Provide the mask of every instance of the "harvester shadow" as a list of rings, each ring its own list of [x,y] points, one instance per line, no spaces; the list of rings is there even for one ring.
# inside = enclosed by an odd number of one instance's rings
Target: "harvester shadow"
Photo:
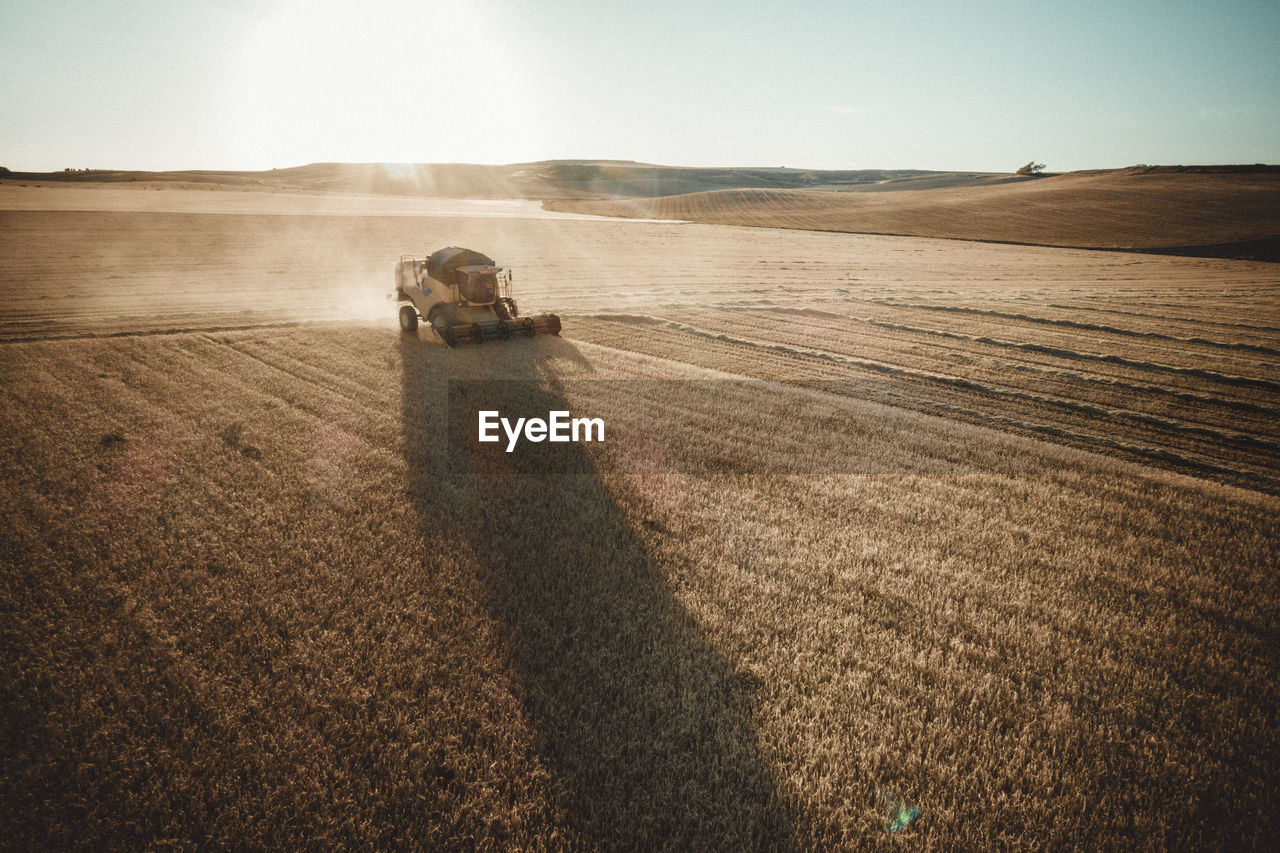
[[[555,805],[577,842],[604,849],[789,849],[794,847],[792,821],[779,793],[779,782],[758,749],[743,681],[675,598],[618,496],[582,446],[570,444],[542,471],[517,470],[516,453],[475,454],[441,447],[444,436],[463,437],[444,409],[463,410],[478,387],[464,380],[501,380],[504,386],[518,385],[523,404],[543,412],[570,409],[556,371],[585,361],[572,344],[554,337],[449,351],[407,336],[402,343],[404,436],[411,492],[424,525],[449,524],[474,558],[495,624],[506,638],[527,721],[535,733],[540,760],[554,778]]]

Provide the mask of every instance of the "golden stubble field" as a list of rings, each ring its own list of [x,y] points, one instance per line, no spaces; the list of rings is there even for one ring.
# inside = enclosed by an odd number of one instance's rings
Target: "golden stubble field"
[[[158,190],[119,198],[35,188],[46,207],[0,195],[1,609],[0,820],[13,847],[366,845],[460,849],[1171,847],[1267,847],[1277,827],[1278,431],[1280,336],[1273,265],[880,237],[558,217],[528,205],[357,201],[345,215],[329,201]],[[515,268],[520,305],[565,316],[565,336],[452,351],[397,331],[387,293],[396,256],[450,244],[477,247]],[[604,417],[610,441],[571,449],[540,470],[454,442],[458,397],[485,387],[472,380],[504,380],[525,405]],[[885,831],[893,800],[920,807],[919,820],[897,836]]]

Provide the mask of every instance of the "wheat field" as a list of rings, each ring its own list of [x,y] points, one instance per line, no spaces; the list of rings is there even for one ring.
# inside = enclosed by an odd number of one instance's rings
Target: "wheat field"
[[[529,208],[373,211],[357,216],[298,210],[143,211],[87,208],[0,211],[0,465],[0,728],[0,842],[15,849],[339,846],[470,850],[547,849],[1266,849],[1279,828],[1278,631],[1280,332],[1274,267],[1265,264],[729,227],[557,217]],[[521,307],[561,313],[564,336],[453,350],[398,332],[386,294],[397,255],[449,244],[474,246],[513,266]],[[603,417],[607,441],[525,456],[470,441],[473,411],[499,397],[505,406]],[[900,806],[920,811],[900,833],[885,828]]]

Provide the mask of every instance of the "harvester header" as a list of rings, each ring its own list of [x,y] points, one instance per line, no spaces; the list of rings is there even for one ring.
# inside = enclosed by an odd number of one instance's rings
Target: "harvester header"
[[[488,339],[506,339],[514,335],[559,334],[561,327],[559,317],[551,313],[521,318],[511,292],[512,275],[487,256],[473,250],[457,247],[446,247],[424,258],[408,255],[400,256],[395,275],[397,300],[404,302],[399,311],[401,328],[408,333],[416,332],[419,319],[425,319],[439,339],[451,347],[466,341],[481,343]]]

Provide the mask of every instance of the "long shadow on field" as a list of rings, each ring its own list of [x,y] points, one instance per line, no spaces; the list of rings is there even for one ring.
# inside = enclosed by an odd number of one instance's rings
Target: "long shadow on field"
[[[558,455],[520,467],[532,457],[472,443],[479,386],[462,380],[501,380],[527,411],[569,410],[556,369],[585,360],[571,343],[551,337],[448,350],[407,336],[402,342],[404,433],[411,491],[425,530],[443,525],[459,539],[480,573],[493,617],[508,639],[513,669],[543,764],[551,773],[573,844],[628,849],[787,849],[793,846],[791,821],[778,793],[777,782],[758,751],[742,687],[728,662],[707,643],[696,623],[671,596],[661,574],[617,499],[581,445],[556,445]]]

